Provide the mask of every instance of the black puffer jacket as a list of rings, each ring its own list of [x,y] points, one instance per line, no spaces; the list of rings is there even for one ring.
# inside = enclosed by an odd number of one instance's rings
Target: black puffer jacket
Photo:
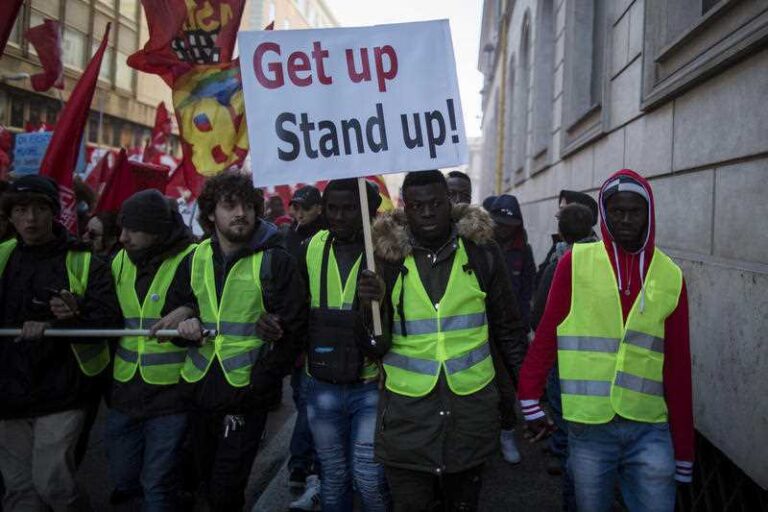
[[[155,385],[146,383],[138,370],[131,380],[124,383],[113,379],[109,399],[110,407],[135,418],[144,418],[160,416],[185,411],[189,406],[187,398],[191,387],[182,380],[176,385]],[[174,215],[175,227],[160,245],[135,261],[131,258],[137,269],[135,289],[139,303],[143,302],[159,268],[164,261],[180,253],[193,242],[193,235],[184,224],[180,216]],[[187,277],[178,272],[171,285],[171,289],[183,286],[180,281]],[[172,309],[167,300],[162,311],[162,316],[170,313]]]
[[[95,256],[91,259],[87,290],[79,301],[80,317],[67,321],[56,321],[48,305],[53,290],[69,289],[66,267],[67,250],[89,250],[86,246],[70,238],[61,226],[55,225],[55,240],[39,246],[27,246],[20,240],[7,262],[0,285],[0,327],[21,327],[25,321],[40,321],[51,322],[53,327],[68,328],[104,328],[119,327],[121,319],[108,264]],[[103,342],[99,339],[84,339],[44,338],[40,340],[14,342],[12,338],[0,338],[0,419],[40,416],[83,406],[89,400],[99,396],[103,379],[86,377],[80,369],[71,347],[70,342]]]

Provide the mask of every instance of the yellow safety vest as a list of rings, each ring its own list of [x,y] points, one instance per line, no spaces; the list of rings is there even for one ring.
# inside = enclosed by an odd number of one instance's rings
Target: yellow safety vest
[[[112,263],[112,271],[118,298],[124,319],[125,329],[148,329],[161,318],[168,290],[179,265],[186,255],[194,249],[195,245],[191,245],[179,253],[165,260],[158,269],[146,294],[143,303],[139,303],[135,288],[137,269],[124,250],[119,251]],[[169,342],[162,343],[144,336],[127,336],[121,338],[115,354],[113,377],[119,382],[128,382],[133,378],[138,367],[144,381],[150,384],[161,385],[175,384],[179,382],[181,371],[186,355],[186,348],[179,347]]]
[[[71,347],[80,367],[82,372],[88,376],[96,376],[108,366],[110,357],[107,342],[98,343],[70,343]],[[80,251],[68,251],[66,257],[66,267],[70,292],[79,297],[84,296],[87,288],[91,257],[90,252]],[[17,239],[11,239],[0,244],[0,276],[3,273],[11,254],[17,245]]]
[[[467,271],[468,257],[463,242],[459,239],[448,284],[440,304],[433,305],[423,285],[413,256],[408,256],[403,263],[408,272],[401,275],[396,282],[392,294],[393,299],[402,293],[404,319],[398,306],[394,314],[392,347],[383,360],[386,377],[386,386],[391,391],[405,396],[418,397],[428,394],[437,383],[441,370],[445,371],[447,382],[451,390],[458,395],[469,395],[481,389],[494,379],[495,373],[489,346],[485,296],[473,271]]]
[[[203,346],[189,348],[181,376],[187,381],[193,383],[203,379],[215,357],[218,360],[230,385],[243,388],[249,384],[253,365],[269,347],[256,335],[256,324],[264,310],[262,294],[261,273],[262,266],[271,264],[263,251],[240,259],[230,270],[225,282],[220,302],[217,296],[213,264],[213,252],[210,239],[197,246],[192,259],[191,285],[200,309],[200,317],[205,329],[215,329],[218,335],[212,340],[207,340]]]
[[[563,417],[570,421],[589,424],[607,423],[616,415],[639,422],[657,423],[667,421],[667,408],[664,396],[663,370],[664,356],[665,320],[677,307],[682,285],[682,273],[679,267],[659,249],[655,249],[644,283],[644,300],[639,294],[624,323],[621,302],[609,256],[602,241],[574,245],[572,256],[572,291],[570,313],[557,328],[559,373],[562,393]]]
[[[357,283],[362,257],[361,253],[350,272],[344,284],[341,279],[333,248],[331,245],[328,261],[327,278],[327,308],[334,309],[350,310],[353,305],[357,289]],[[324,248],[326,243],[331,243],[329,230],[322,230],[315,234],[310,240],[307,247],[306,258],[311,300],[311,308],[318,310],[321,306],[320,291]],[[365,363],[362,368],[360,378],[364,380],[374,379],[379,375],[378,366],[375,361],[371,361],[366,358]]]

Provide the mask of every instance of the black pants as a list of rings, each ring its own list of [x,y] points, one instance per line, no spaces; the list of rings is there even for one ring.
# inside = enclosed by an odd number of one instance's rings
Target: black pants
[[[385,466],[385,471],[394,505],[394,512],[477,512],[482,483],[483,464],[462,472],[445,474],[439,477],[431,473]]]
[[[510,430],[514,428],[517,422],[515,407],[516,401],[516,393],[515,384],[513,380],[502,361],[497,356],[493,359],[496,375],[495,380],[499,393],[499,410],[502,430]]]
[[[244,424],[234,429],[225,429],[224,414],[213,414],[195,411],[191,416],[193,430],[193,442],[197,474],[204,493],[209,501],[210,509],[218,512],[241,511],[245,501],[244,492],[266,423],[267,413],[263,411],[257,411],[244,415]]]

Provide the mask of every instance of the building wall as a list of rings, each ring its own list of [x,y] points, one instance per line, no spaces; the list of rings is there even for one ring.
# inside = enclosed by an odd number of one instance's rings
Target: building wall
[[[242,28],[250,30],[261,30],[274,20],[274,30],[335,27],[339,25],[333,14],[323,0],[253,0],[246,3],[242,24]]]
[[[88,142],[117,147],[140,145],[148,135],[154,123],[155,109],[161,100],[171,107],[170,89],[156,76],[140,73],[126,66],[126,58],[146,42],[149,34],[144,14],[139,0],[27,0],[17,19],[16,26],[0,63],[0,75],[33,74],[40,71],[39,61],[33,49],[22,35],[27,28],[41,23],[44,18],[59,19],[63,26],[63,60],[65,67],[65,89],[60,93],[53,89],[45,93],[34,92],[29,80],[5,80],[0,86],[0,123],[16,130],[22,129],[24,124],[17,121],[45,121],[52,123],[99,44],[107,22],[112,22],[109,46],[104,58],[87,131]],[[99,110],[103,113],[101,135],[97,127]]]
[[[657,205],[657,243],[675,258],[685,272],[689,295],[696,427],[760,485],[768,489],[768,446],[757,441],[768,433],[768,360],[765,335],[768,306],[768,239],[759,228],[768,211],[768,130],[768,49],[768,22],[761,2],[734,2],[650,0],[486,0],[478,64],[486,79],[483,95],[483,183],[495,183],[519,197],[537,259],[544,257],[554,225],[559,189],[575,189],[596,195],[601,184],[614,170],[631,167],[651,180]]]

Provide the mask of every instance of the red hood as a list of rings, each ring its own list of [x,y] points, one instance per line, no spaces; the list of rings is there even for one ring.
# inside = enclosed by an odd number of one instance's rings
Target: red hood
[[[629,259],[633,264],[635,258],[639,256],[641,279],[643,281],[653,255],[655,247],[655,204],[651,187],[647,180],[635,172],[629,169],[622,169],[609,177],[601,187],[598,203],[600,214],[600,226],[604,243],[617,273],[619,289],[622,290],[624,284],[631,280],[631,276],[622,275],[629,266],[624,263]],[[630,191],[646,196],[649,206],[648,211],[649,215],[647,228],[645,236],[645,241],[641,249],[634,253],[627,252],[615,242],[606,222],[604,195],[607,189],[612,189],[619,186],[619,191]]]

